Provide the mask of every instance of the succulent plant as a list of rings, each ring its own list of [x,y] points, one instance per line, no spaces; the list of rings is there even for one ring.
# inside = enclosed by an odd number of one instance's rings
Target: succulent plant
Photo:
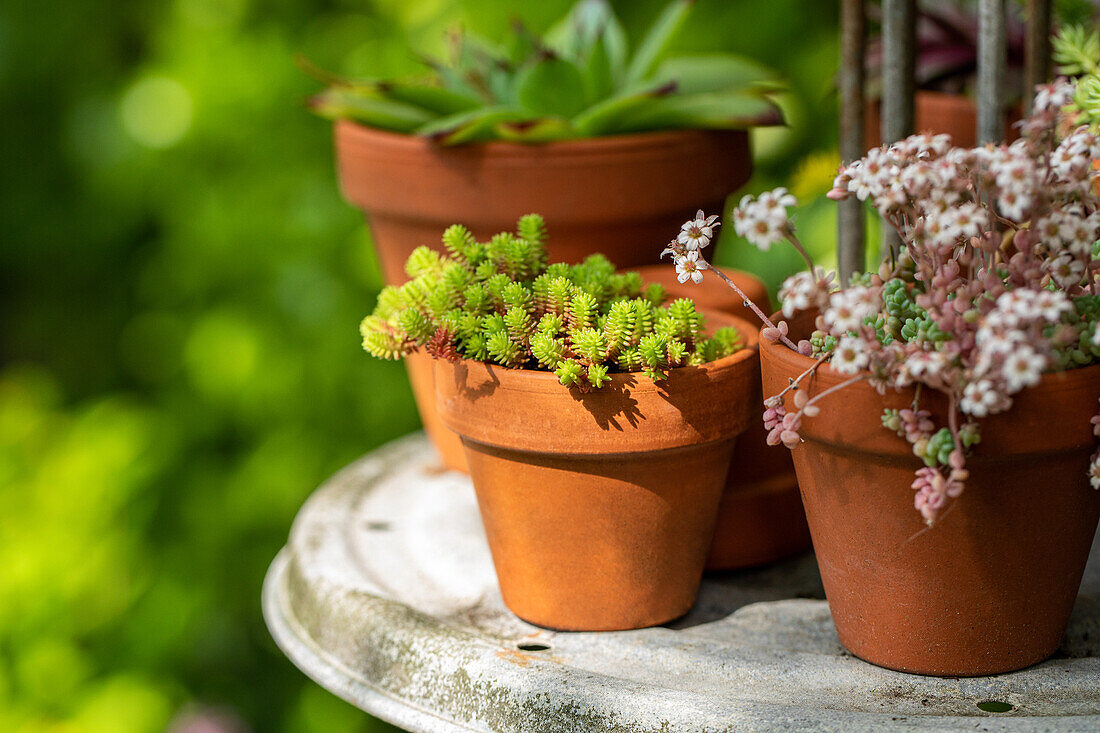
[[[781,115],[766,94],[779,88],[773,71],[732,53],[666,57],[666,51],[693,6],[693,0],[673,0],[656,19],[633,52],[628,47],[626,35],[607,0],[581,0],[544,37],[538,37],[517,22],[506,44],[496,45],[462,32],[451,35],[452,58],[449,63],[426,59],[432,73],[413,79],[353,81],[318,73],[330,86],[312,99],[309,106],[321,117],[347,119],[385,130],[429,136],[447,145],[493,139],[534,142],[661,129],[690,128],[740,128],[781,123]]]
[[[437,358],[482,360],[504,366],[554,372],[563,385],[585,390],[603,387],[615,372],[639,372],[658,382],[673,368],[701,364],[727,356],[742,348],[741,335],[732,327],[718,328],[710,338],[704,337],[704,319],[690,299],[678,299],[664,306],[668,294],[660,284],[645,284],[637,272],[620,273],[604,256],[596,254],[575,265],[546,263],[546,228],[542,217],[532,214],[520,218],[516,233],[499,233],[486,242],[478,242],[463,225],[453,225],[442,235],[446,255],[424,246],[413,251],[407,261],[408,283],[382,289],[374,312],[360,323],[364,349],[377,358],[396,359],[422,348]]]

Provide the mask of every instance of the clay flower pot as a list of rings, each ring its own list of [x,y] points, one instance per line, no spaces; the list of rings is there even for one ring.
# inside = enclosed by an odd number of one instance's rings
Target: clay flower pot
[[[789,452],[767,446],[765,430],[759,416],[755,416],[736,444],[720,506],[713,540],[705,568],[712,571],[736,569],[760,565],[807,551],[812,544]],[[637,269],[646,282],[657,282],[665,286],[672,298],[691,297],[703,313],[718,312],[733,315],[754,323],[759,321],[734,291],[716,277],[706,276],[701,284],[679,283],[672,265],[642,267]],[[770,312],[768,293],[763,282],[750,273],[723,267],[722,272],[735,281],[750,299],[766,312]],[[753,403],[760,406],[762,397],[758,389],[753,396]]]
[[[395,285],[405,281],[404,264],[412,250],[421,245],[441,248],[440,235],[452,223],[463,222],[481,239],[513,228],[518,217],[536,211],[544,216],[550,229],[549,254],[552,261],[576,262],[598,250],[623,267],[656,262],[663,242],[700,208],[721,212],[726,197],[749,179],[751,164],[747,132],[685,130],[624,135],[533,145],[499,142],[443,147],[426,138],[373,129],[343,120],[334,124],[336,160],[341,188],[346,199],[365,212],[386,282]],[[458,438],[441,428],[434,411],[428,357],[405,360],[424,427],[448,469],[466,471]]]
[[[661,245],[698,209],[721,211],[726,197],[748,180],[752,165],[746,131],[675,130],[565,141],[536,145],[496,142],[444,147],[427,138],[381,131],[341,120],[334,127],[337,171],[344,197],[365,212],[387,283],[396,284],[405,281],[404,264],[410,252],[420,245],[440,247],[440,235],[451,223],[462,222],[480,239],[513,229],[519,216],[537,211],[546,219],[550,231],[549,252],[551,261],[576,262],[598,250],[622,268],[658,262]]]
[[[936,134],[949,134],[956,146],[971,148],[976,145],[977,109],[975,102],[969,96],[924,90],[918,90],[914,100],[914,130],[918,132],[930,132]],[[881,100],[870,100],[865,104],[864,131],[865,149],[881,146]],[[1006,141],[1011,142],[1019,138],[1019,132],[1014,123],[1020,121],[1020,110],[1018,104],[1007,114],[1004,131]]]
[[[684,615],[695,601],[736,436],[745,429],[757,406],[750,401],[757,367],[755,330],[746,322],[730,318],[742,333],[747,348],[706,366],[675,369],[659,384],[637,374],[616,374],[605,388],[582,394],[562,387],[552,373],[508,369],[479,362],[436,362],[437,403],[443,423],[461,435],[504,601],[516,615],[536,625],[565,630],[616,630],[658,625]]]
[[[1078,589],[1100,513],[1100,493],[1090,487],[1086,472],[1095,443],[1090,424],[1100,397],[1100,365],[1044,376],[1039,386],[1018,393],[1011,411],[981,421],[983,438],[966,464],[971,473],[964,493],[928,528],[913,506],[912,476],[919,464],[906,441],[881,426],[882,409],[909,407],[913,392],[879,394],[864,382],[822,399],[820,416],[804,420],[800,433],[805,440],[792,453],[826,594],[841,643],[857,656],[875,664],[902,671],[945,676],[989,675],[1020,669],[1049,657],[1060,644]],[[776,394],[813,362],[781,345],[760,341],[765,394]],[[920,404],[945,425],[946,398],[925,389]],[[811,396],[843,380],[826,365],[808,385]],[[807,337],[812,319],[792,322],[792,338]]]

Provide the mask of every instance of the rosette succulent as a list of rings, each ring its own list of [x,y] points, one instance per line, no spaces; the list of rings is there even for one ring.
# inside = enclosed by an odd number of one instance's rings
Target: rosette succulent
[[[410,79],[352,81],[318,73],[330,86],[311,100],[310,106],[318,115],[331,119],[347,119],[380,129],[432,137],[445,144],[490,140],[534,142],[673,128],[737,129],[781,123],[781,115],[766,94],[779,88],[775,74],[757,63],[733,54],[705,54],[668,57],[666,52],[694,4],[692,0],[674,0],[660,13],[634,50],[630,48],[624,31],[607,0],[582,0],[542,38],[517,23],[505,44],[497,45],[462,32],[450,35],[451,58],[448,62],[426,59],[430,74]]]
[[[405,269],[411,280],[402,285],[383,288],[373,313],[361,322],[364,349],[373,356],[394,360],[422,348],[436,358],[481,360],[506,367],[555,372],[563,385],[584,390],[603,387],[615,372],[638,372],[656,381],[664,380],[672,368],[709,362],[730,355],[743,347],[740,335],[733,327],[718,328],[709,338],[705,334],[705,321],[690,299],[679,299],[665,305],[668,294],[660,284],[645,284],[637,272],[620,273],[604,256],[595,254],[578,264],[546,263],[546,227],[540,215],[532,214],[520,218],[516,233],[503,232],[482,243],[460,224],[447,229],[442,239],[446,254],[421,246],[409,256]]]

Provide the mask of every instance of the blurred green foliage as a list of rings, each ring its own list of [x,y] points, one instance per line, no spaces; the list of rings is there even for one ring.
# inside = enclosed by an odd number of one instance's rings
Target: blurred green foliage
[[[297,51],[346,74],[397,75],[417,68],[408,48],[439,49],[443,29],[456,23],[497,38],[517,11],[537,30],[561,15],[570,0],[524,3],[499,0],[170,0],[166,2],[46,0],[0,4],[0,90],[4,168],[0,211],[0,536],[0,730],[142,733],[204,720],[227,731],[364,731],[384,728],[314,685],[279,654],[262,623],[258,598],[264,570],[284,541],[295,512],[320,480],[358,455],[419,425],[402,367],[363,356],[356,327],[382,285],[367,232],[335,188],[328,127],[299,107],[316,85],[292,64]],[[792,128],[756,132],[760,163],[752,189],[790,182],[797,170],[806,191],[818,191],[835,135],[836,6],[834,2],[701,0],[677,46],[693,52],[732,50],[757,58],[787,74],[792,88],[781,100]],[[773,284],[799,265],[779,247],[765,258],[730,239],[720,260],[753,264]],[[833,220],[810,205],[801,226],[802,237],[821,253],[833,249]],[[616,2],[629,34],[636,35],[664,0]]]

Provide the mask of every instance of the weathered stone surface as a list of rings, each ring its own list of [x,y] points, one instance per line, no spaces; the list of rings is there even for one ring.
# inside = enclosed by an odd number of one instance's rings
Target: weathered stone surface
[[[264,591],[264,612],[275,639],[293,661],[320,684],[367,711],[411,730],[561,732],[588,731],[879,730],[883,729],[1100,731],[1100,549],[1094,551],[1063,648],[1054,660],[1014,674],[976,679],[940,679],[901,674],[869,665],[845,653],[836,637],[812,556],[760,570],[707,577],[694,611],[667,627],[612,633],[556,633],[533,627],[510,614],[501,601],[468,478],[434,468],[435,456],[418,434],[392,443],[343,470],[311,497],[296,520],[288,544],[269,570]],[[1010,703],[1011,712],[991,715],[976,705],[991,700]]]

